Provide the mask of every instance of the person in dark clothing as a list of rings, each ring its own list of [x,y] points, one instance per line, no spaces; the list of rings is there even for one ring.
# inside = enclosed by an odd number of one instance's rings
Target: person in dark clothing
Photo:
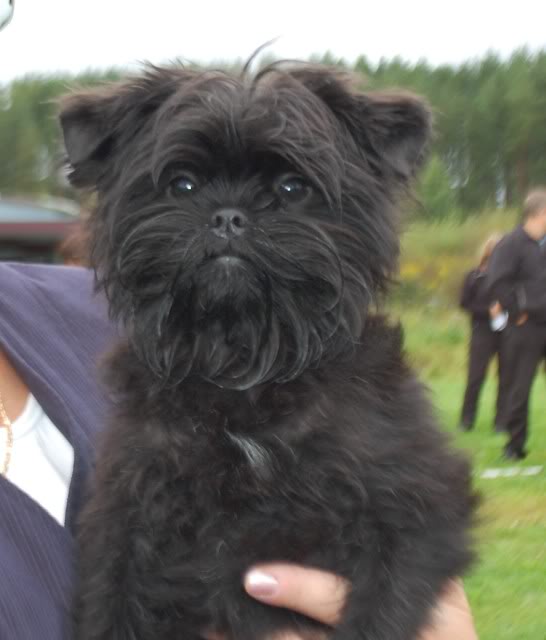
[[[494,331],[491,326],[491,321],[489,311],[490,304],[485,289],[487,268],[489,259],[492,253],[502,236],[497,233],[489,237],[482,248],[478,267],[467,273],[464,280],[461,295],[460,306],[471,314],[471,334],[468,361],[468,376],[461,415],[460,424],[460,429],[467,432],[473,428],[475,420],[480,392],[491,360],[496,356],[498,363],[498,385],[495,420],[495,430],[500,432],[505,430],[504,406],[508,389],[508,371],[504,365],[502,331]]]
[[[517,460],[526,457],[525,445],[528,429],[528,408],[530,392],[534,377],[546,348],[546,187],[531,191],[524,202],[523,223],[518,226],[499,243],[492,254],[486,276],[486,289],[491,305],[490,313],[493,320],[502,312],[508,312],[508,325],[505,331],[505,365],[510,372],[511,382],[506,404],[507,428],[509,435],[504,454],[507,459]]]

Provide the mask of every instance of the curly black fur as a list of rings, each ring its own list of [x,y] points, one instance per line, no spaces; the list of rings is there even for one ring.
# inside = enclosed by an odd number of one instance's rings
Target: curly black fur
[[[212,629],[234,640],[257,640],[291,628],[310,635],[317,631],[345,640],[413,640],[448,578],[462,574],[471,560],[469,532],[475,502],[466,465],[437,430],[425,394],[403,360],[401,333],[370,310],[388,286],[398,258],[397,202],[423,159],[431,118],[423,103],[412,95],[358,93],[338,71],[319,67],[275,65],[253,77],[178,68],[151,68],[142,76],[119,85],[66,97],[60,117],[75,185],[96,190],[99,204],[91,221],[92,255],[99,287],[107,293],[112,317],[124,325],[126,338],[109,361],[109,383],[117,392],[118,410],[101,448],[94,491],[81,520],[81,581],[76,610],[75,640],[191,640]],[[276,560],[291,561],[328,569],[349,579],[352,587],[341,624],[333,632],[295,613],[263,606],[244,595],[241,578],[252,563]]]

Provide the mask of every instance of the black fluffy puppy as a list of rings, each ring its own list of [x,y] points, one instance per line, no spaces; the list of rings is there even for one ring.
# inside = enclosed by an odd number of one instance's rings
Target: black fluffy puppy
[[[123,84],[67,97],[60,116],[75,185],[96,190],[99,204],[91,222],[92,254],[98,285],[107,293],[113,318],[123,323],[126,337],[109,362],[109,382],[117,391],[117,413],[99,450],[96,482],[81,521],[81,570],[74,637],[78,640],[195,640],[207,629],[233,640],[263,640],[290,628],[309,638],[321,631],[343,640],[414,640],[448,578],[462,574],[470,562],[469,533],[474,503],[467,466],[440,434],[422,388],[403,360],[400,331],[369,312],[389,281],[398,257],[396,202],[422,160],[431,125],[428,109],[413,96],[357,93],[337,71],[311,66],[273,66],[253,77],[178,68],[156,69]],[[330,631],[294,612],[266,607],[248,597],[242,589],[243,574],[252,563],[280,560],[324,568],[346,577],[353,586],[339,627]]]

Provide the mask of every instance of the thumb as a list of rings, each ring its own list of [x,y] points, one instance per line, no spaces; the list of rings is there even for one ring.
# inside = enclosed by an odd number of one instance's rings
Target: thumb
[[[336,625],[341,615],[349,589],[349,585],[343,578],[321,570],[286,564],[259,565],[250,569],[245,576],[244,581],[245,589],[249,595],[260,601],[273,606],[284,607],[303,614],[319,622],[329,625]]]

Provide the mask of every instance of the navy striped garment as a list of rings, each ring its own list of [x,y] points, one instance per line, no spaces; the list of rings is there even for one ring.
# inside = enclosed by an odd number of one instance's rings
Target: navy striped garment
[[[82,501],[84,484],[93,463],[93,445],[107,410],[107,401],[97,381],[96,360],[112,340],[113,330],[107,319],[104,301],[92,294],[93,276],[88,270],[74,268],[0,263],[0,346],[52,421],[74,447],[75,458],[66,514],[66,527],[62,527],[34,501],[0,475],[0,640],[69,640],[68,620],[73,576],[74,526]]]

